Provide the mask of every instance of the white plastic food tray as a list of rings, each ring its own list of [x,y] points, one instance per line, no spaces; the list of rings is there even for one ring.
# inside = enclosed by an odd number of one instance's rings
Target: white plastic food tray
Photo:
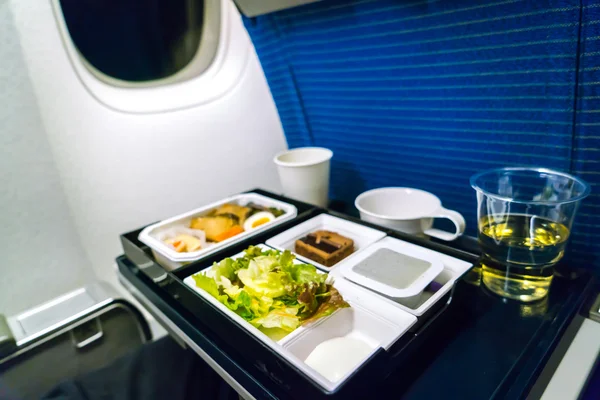
[[[272,238],[267,240],[266,244],[281,250],[289,250],[295,253],[295,241],[309,234],[318,230],[325,230],[334,232],[354,240],[354,252],[330,268],[306,257],[296,254],[296,257],[314,265],[319,268],[326,271],[330,271],[338,266],[344,261],[350,259],[369,246],[386,236],[384,232],[368,227],[346,220],[326,214],[321,214],[313,218],[291,228]]]
[[[341,309],[307,326],[301,326],[282,339],[276,342],[229,309],[209,294],[196,286],[192,275],[184,279],[185,284],[224,313],[232,320],[251,333],[273,350],[294,364],[299,370],[328,391],[333,391],[339,386],[379,348],[388,349],[417,321],[416,317],[386,302],[383,298],[363,290],[350,282],[342,280],[334,282],[334,286],[349,304],[351,308]],[[304,361],[317,345],[334,337],[345,337],[358,338],[363,341],[371,348],[371,352],[366,356],[361,358],[359,362],[339,379],[334,382],[330,381],[317,371],[307,365]],[[235,258],[243,256],[243,252],[231,257]],[[211,267],[198,273],[206,273]],[[263,244],[257,247],[269,248]]]
[[[168,270],[173,270],[187,263],[195,261],[220,249],[248,238],[291,219],[297,215],[297,210],[295,206],[255,193],[247,193],[230,197],[157,223],[147,227],[139,234],[138,239],[150,247],[157,261]],[[179,253],[159,239],[161,232],[181,228],[189,228],[191,220],[197,217],[205,215],[214,209],[228,203],[232,203],[244,206],[253,203],[268,208],[273,207],[284,211],[283,215],[250,231],[246,231],[221,242],[212,244],[195,252]]]
[[[417,248],[404,247],[402,242],[392,238],[388,238],[374,244],[351,261],[343,264],[340,268],[341,274],[347,279],[412,308],[419,302],[424,290],[443,270],[442,261],[436,256]],[[397,288],[384,282],[373,279],[360,274],[354,269],[360,264],[380,251],[387,251],[396,257],[407,256],[406,260],[413,259],[420,260],[428,265],[418,278],[405,288]],[[392,276],[400,276],[409,268],[404,259],[399,263],[388,258],[378,262],[374,267],[378,270],[388,270],[386,280],[390,281]]]
[[[471,268],[472,264],[462,260],[413,244],[398,239],[387,237],[368,249],[370,254],[372,247],[389,246],[397,251],[401,251],[406,248],[406,253],[410,255],[418,252],[439,259],[443,265],[443,269],[432,281],[442,286],[435,293],[425,290],[419,298],[417,303],[410,306],[404,305],[392,299],[382,296],[379,297],[389,304],[406,311],[416,316],[422,316],[430,308],[442,297],[450,291],[457,279]],[[343,280],[349,281],[344,276],[344,270],[360,262],[362,257],[357,257],[347,261],[343,260],[338,267],[331,274],[338,283]],[[364,287],[360,286],[358,289],[371,293],[376,293]]]

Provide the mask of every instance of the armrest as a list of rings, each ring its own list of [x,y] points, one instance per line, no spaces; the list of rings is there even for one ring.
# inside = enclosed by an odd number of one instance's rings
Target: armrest
[[[593,320],[597,322],[600,322],[600,292],[597,296],[597,297],[590,310],[590,314],[589,317]]]
[[[14,337],[9,327],[5,316],[0,313],[0,360],[13,352],[16,348],[16,342]]]

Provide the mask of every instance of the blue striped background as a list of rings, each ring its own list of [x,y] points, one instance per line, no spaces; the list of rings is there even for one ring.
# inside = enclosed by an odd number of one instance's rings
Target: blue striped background
[[[273,94],[290,147],[313,145],[331,148],[335,154],[332,164],[331,198],[351,201],[362,191],[381,186],[412,186],[436,193],[447,207],[460,211],[467,218],[468,234],[476,234],[476,197],[467,180],[475,171],[509,165],[536,165],[574,172],[591,183],[593,192],[581,208],[573,233],[569,257],[584,266],[600,268],[600,12],[600,2],[507,0],[501,1],[469,1],[329,0],[268,15],[245,20]]]

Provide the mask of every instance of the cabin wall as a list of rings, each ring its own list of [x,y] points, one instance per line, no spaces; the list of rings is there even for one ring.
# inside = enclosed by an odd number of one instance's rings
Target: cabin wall
[[[73,220],[41,117],[36,98],[27,70],[19,40],[19,35],[7,0],[0,0],[0,96],[2,103],[0,110],[0,146],[2,153],[0,160],[0,231],[2,259],[0,286],[0,313],[11,315],[84,284],[94,277],[90,262],[84,251]]]
[[[467,234],[476,235],[476,199],[468,178],[475,172],[490,168],[513,165],[543,166],[573,172],[592,184],[592,195],[583,202],[573,231],[570,258],[581,266],[600,268],[600,104],[600,51],[600,5],[599,1],[553,0],[536,1],[518,0],[457,1],[329,0],[254,18],[245,18],[245,24],[256,48],[276,103],[290,147],[314,145],[333,149],[331,196],[351,204],[358,193],[379,186],[404,186],[420,188],[438,194],[445,206],[463,213],[467,221]]]
[[[25,62],[14,68],[23,79],[29,78],[33,87],[27,86],[32,103],[37,98],[39,113],[31,120],[41,127],[36,133],[46,154],[53,154],[55,164],[49,164],[47,173],[63,188],[60,199],[68,205],[75,236],[61,236],[45,225],[39,225],[46,235],[54,235],[59,243],[69,242],[78,243],[80,257],[92,266],[96,278],[108,281],[117,286],[114,260],[121,252],[119,234],[200,206],[223,197],[258,186],[275,191],[280,190],[277,173],[272,161],[273,155],[287,147],[276,109],[256,55],[237,11],[228,0],[221,1],[228,15],[225,43],[243,51],[225,59],[222,69],[241,71],[238,75],[229,77],[231,89],[220,97],[181,110],[138,114],[117,111],[101,103],[86,88],[76,74],[58,29],[50,1],[14,0],[7,3],[14,15],[21,48]],[[70,286],[81,281],[73,278],[82,274],[75,266],[76,261],[61,266]],[[31,201],[22,207],[23,211],[38,207],[40,213],[53,213],[53,218],[61,218],[51,209]],[[31,253],[26,260],[45,263],[45,252]],[[58,285],[49,269],[45,286]],[[45,183],[36,177],[30,182],[33,188]],[[44,292],[43,285],[36,281],[35,289]],[[39,196],[36,201],[46,201],[48,196]],[[18,284],[28,285],[23,276]],[[234,63],[237,68],[228,68],[227,63]],[[57,247],[52,254],[62,251]]]

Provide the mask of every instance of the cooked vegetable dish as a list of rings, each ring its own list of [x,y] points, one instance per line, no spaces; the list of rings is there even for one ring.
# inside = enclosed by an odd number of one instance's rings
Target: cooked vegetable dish
[[[206,235],[206,239],[211,242],[221,242],[242,232],[254,229],[273,220],[279,216],[283,215],[284,211],[273,208],[267,208],[251,204],[247,206],[243,206],[228,203],[223,205],[207,214],[203,216],[195,218],[190,222],[190,228],[204,231]]]
[[[180,234],[172,238],[168,239],[167,238],[164,242],[169,245],[173,246],[174,249],[178,252],[191,252],[199,250],[202,248],[202,243],[200,239],[188,234]]]

